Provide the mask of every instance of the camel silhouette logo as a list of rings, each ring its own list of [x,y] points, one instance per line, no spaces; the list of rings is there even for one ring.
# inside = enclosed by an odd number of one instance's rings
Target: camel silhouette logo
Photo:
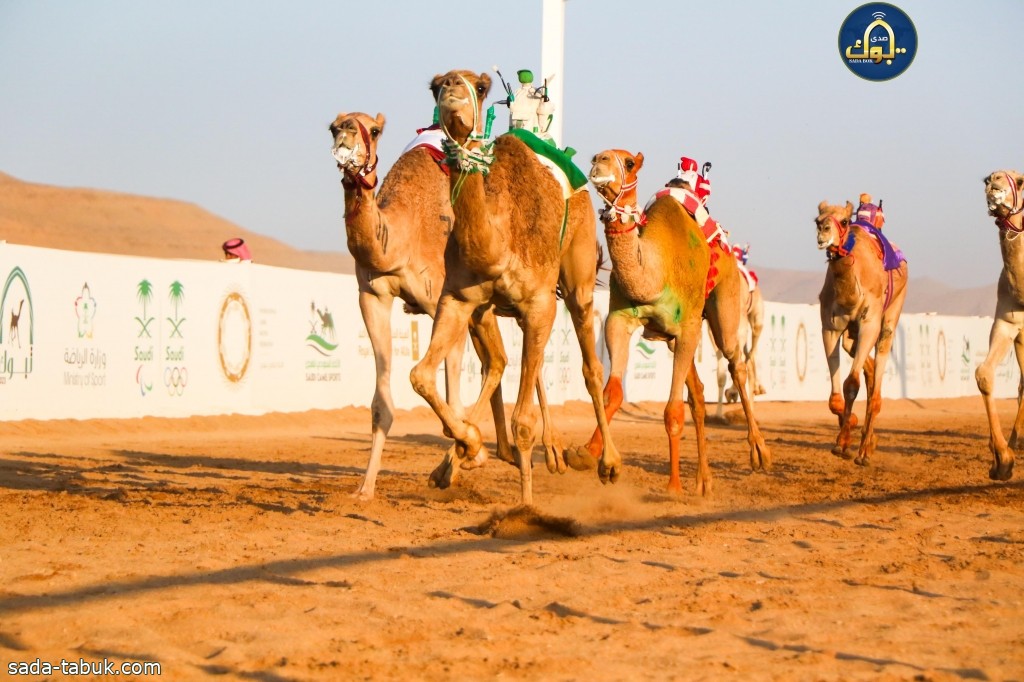
[[[311,301],[309,321],[310,330],[306,337],[307,345],[320,354],[325,356],[330,355],[339,345],[335,342],[336,336],[336,330],[332,314],[326,306],[321,310],[315,301]]]
[[[6,278],[0,298],[0,376],[0,384],[5,383],[16,375],[28,376],[32,372],[33,364],[34,329],[34,308],[28,279],[20,267],[14,267]]]
[[[839,29],[838,47],[843,62],[852,73],[866,80],[877,81],[886,81],[897,77],[909,68],[917,52],[917,35],[915,26],[905,12],[891,4],[876,2],[860,6],[848,15]]]

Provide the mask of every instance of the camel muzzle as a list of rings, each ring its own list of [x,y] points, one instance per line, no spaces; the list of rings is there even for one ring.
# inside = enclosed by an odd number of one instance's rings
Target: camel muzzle
[[[356,156],[358,151],[358,146],[351,148],[342,145],[338,145],[332,149],[332,155],[336,161],[340,170],[350,169],[354,169],[358,167]]]

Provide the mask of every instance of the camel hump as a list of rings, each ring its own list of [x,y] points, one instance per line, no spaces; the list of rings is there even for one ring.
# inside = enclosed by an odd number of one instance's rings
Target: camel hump
[[[851,224],[859,227],[869,236],[873,239],[873,243],[878,254],[883,263],[884,270],[888,271],[898,269],[901,263],[906,262],[906,258],[900,249],[890,242],[880,229],[872,225],[857,221]]]
[[[571,190],[568,194],[574,193],[587,185],[587,176],[572,162],[572,155],[576,153],[568,147],[564,150],[560,150],[553,144],[524,129],[512,129],[507,134],[517,138],[539,157],[542,163],[549,168],[564,187],[566,183]],[[559,174],[565,178],[559,178]]]
[[[721,227],[710,215],[706,209],[702,200],[693,192],[687,189],[678,187],[668,187],[656,192],[647,203],[644,210],[646,212],[654,202],[663,197],[671,197],[687,211],[695,220],[703,233],[708,244],[712,244],[718,241],[724,241],[724,232]]]

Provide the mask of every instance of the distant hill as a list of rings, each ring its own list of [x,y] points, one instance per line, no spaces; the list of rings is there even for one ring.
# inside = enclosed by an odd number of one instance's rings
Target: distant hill
[[[66,188],[25,182],[0,172],[0,239],[17,244],[78,251],[165,258],[219,260],[224,257],[220,246],[229,238],[240,237],[249,245],[254,261],[261,264],[309,270],[348,273],[354,272],[354,262],[348,253],[302,251],[277,240],[251,232],[190,203],[92,189]]]
[[[31,183],[0,173],[0,239],[12,243],[68,250],[165,258],[218,259],[222,257],[221,244],[231,237],[242,237],[250,246],[255,263],[308,270],[347,273],[355,272],[353,259],[348,253],[302,251],[277,240],[251,232],[190,203],[92,189],[66,188]],[[904,311],[912,313],[930,312],[968,316],[992,316],[995,306],[995,284],[969,289],[954,289],[936,279],[912,278]],[[765,299],[778,302],[816,304],[825,270],[809,272],[762,267],[755,264]]]

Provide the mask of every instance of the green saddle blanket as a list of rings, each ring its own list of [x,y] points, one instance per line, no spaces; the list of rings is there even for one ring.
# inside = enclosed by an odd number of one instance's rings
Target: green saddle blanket
[[[507,133],[518,138],[534,152],[548,159],[564,173],[574,192],[587,184],[587,177],[572,161],[570,156],[550,142],[542,139],[535,134],[524,129],[512,129]]]

